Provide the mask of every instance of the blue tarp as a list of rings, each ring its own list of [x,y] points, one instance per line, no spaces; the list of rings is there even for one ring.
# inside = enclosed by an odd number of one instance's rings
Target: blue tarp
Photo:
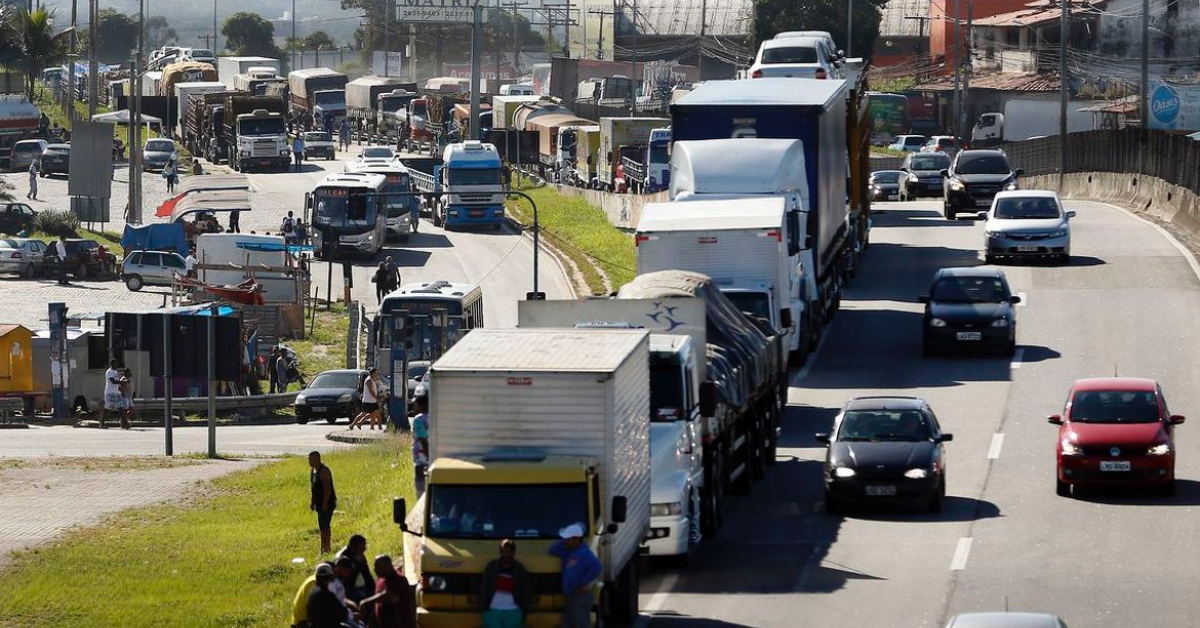
[[[140,250],[174,251],[185,257],[190,250],[182,223],[154,223],[143,225],[126,225],[122,238],[121,243],[126,252]]]

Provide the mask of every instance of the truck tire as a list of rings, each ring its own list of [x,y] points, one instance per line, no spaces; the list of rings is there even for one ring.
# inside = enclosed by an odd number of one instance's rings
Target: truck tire
[[[706,487],[701,491],[701,532],[704,538],[710,539],[715,538],[723,522],[722,517],[722,509],[724,498],[725,468],[724,459],[719,450],[719,444],[718,449],[713,455],[711,463],[711,474],[706,483]]]
[[[609,625],[624,626],[631,626],[638,618],[639,575],[638,566],[639,560],[637,556],[633,556],[622,570],[617,579],[613,584],[613,589],[608,600],[610,605],[609,614]]]

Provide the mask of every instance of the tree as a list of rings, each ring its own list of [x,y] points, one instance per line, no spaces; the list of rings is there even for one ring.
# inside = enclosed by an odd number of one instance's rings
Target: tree
[[[107,8],[100,10],[97,14],[96,31],[96,42],[89,41],[87,30],[81,33],[81,45],[83,50],[90,51],[94,44],[98,60],[102,63],[120,63],[127,60],[137,43],[138,27],[137,21],[131,16]]]
[[[274,41],[274,28],[272,24],[256,13],[244,12],[236,12],[224,21],[221,32],[226,38],[226,48],[233,56],[261,56],[273,58],[279,58],[283,55]]]
[[[337,49],[337,45],[331,37],[323,30],[319,30],[312,33],[303,38],[300,48],[306,50],[333,50]]]
[[[758,43],[770,39],[778,32],[795,30],[829,30],[840,49],[846,50],[847,2],[851,2],[853,13],[852,37],[853,49],[846,52],[857,57],[869,57],[875,41],[878,37],[882,10],[887,0],[768,0],[755,0],[755,23],[754,38]]]
[[[27,96],[32,102],[36,81],[46,67],[61,63],[67,58],[70,29],[55,33],[53,26],[54,11],[39,7],[31,12],[23,8],[18,9],[15,27],[20,44],[20,57],[18,64],[26,72]]]
[[[171,27],[164,16],[157,15],[147,18],[145,24],[146,28],[146,32],[145,36],[147,49],[152,50],[160,48],[167,45],[178,43],[178,36],[175,29]]]
[[[6,4],[0,7],[0,66],[7,68],[15,67],[21,59],[22,53],[22,43],[17,29],[19,9],[14,5]]]

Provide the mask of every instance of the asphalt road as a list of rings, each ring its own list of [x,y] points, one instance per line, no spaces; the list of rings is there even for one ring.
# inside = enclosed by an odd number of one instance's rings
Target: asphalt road
[[[164,428],[136,428],[131,430],[78,428],[67,426],[54,426],[0,431],[0,458],[38,458],[56,456],[76,457],[101,456],[137,456],[162,455],[166,449]],[[248,426],[217,427],[217,452],[223,456],[305,454],[313,450],[325,451],[347,446],[324,438],[326,434],[336,429],[346,429],[344,419],[336,428],[323,422],[304,425]],[[190,426],[176,428],[172,431],[175,454],[182,455],[207,452],[207,428]]]
[[[1196,416],[1200,398],[1194,384],[1200,374],[1200,333],[1193,319],[1200,306],[1200,282],[1187,257],[1155,227],[1114,208],[1094,203],[1068,203],[1079,214],[1073,225],[1073,261],[1069,267],[1004,265],[1012,286],[1026,298],[1018,310],[1017,357],[922,358],[920,348],[920,305],[916,300],[939,267],[981,264],[982,225],[968,219],[950,224],[939,216],[940,202],[878,204],[870,246],[863,265],[810,370],[795,377],[779,460],[753,494],[733,503],[719,537],[705,546],[687,571],[663,570],[643,579],[642,607],[654,627],[941,626],[954,613],[1008,609],[1057,613],[1073,626],[1180,626],[1193,624],[1197,516],[1200,512],[1200,458],[1189,423],[1177,430],[1179,493],[1170,498],[1128,492],[1096,493],[1081,499],[1057,498],[1053,489],[1055,429],[1044,417],[1060,411],[1073,379],[1116,374],[1159,378],[1174,413]],[[907,511],[853,512],[845,518],[826,515],[821,502],[821,470],[825,451],[811,439],[814,432],[827,431],[834,413],[849,397],[868,394],[918,395],[928,400],[955,441],[948,444],[948,503],[943,514]]]

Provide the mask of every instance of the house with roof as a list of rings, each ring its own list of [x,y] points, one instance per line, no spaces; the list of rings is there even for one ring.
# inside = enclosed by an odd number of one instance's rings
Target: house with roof
[[[929,55],[930,27],[929,18],[930,0],[889,0],[882,11],[878,37],[872,51],[872,66],[883,67],[903,65],[912,66],[919,72],[927,62]]]

